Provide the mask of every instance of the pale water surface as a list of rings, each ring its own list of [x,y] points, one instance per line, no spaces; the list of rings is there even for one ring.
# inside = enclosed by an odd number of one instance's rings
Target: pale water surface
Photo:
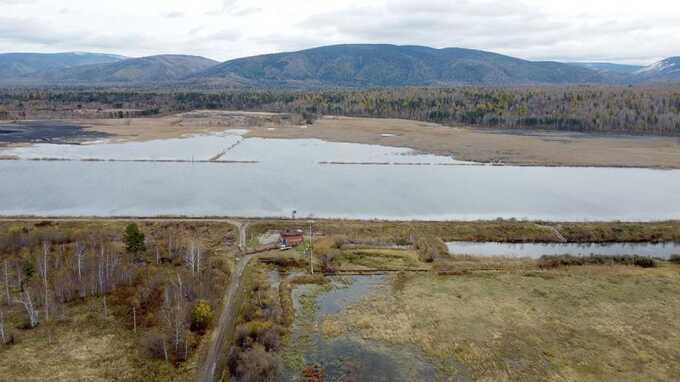
[[[0,215],[94,216],[147,216],[170,215],[205,216],[288,217],[294,209],[301,216],[374,219],[423,220],[518,218],[564,221],[622,220],[641,221],[675,219],[680,218],[680,171],[667,171],[638,169],[445,166],[321,165],[313,163],[290,163],[286,161],[269,161],[253,164],[105,162],[0,161]]]
[[[627,220],[640,221],[680,219],[680,171],[603,168],[564,168],[472,166],[449,157],[415,153],[412,149],[345,143],[331,143],[318,140],[275,140],[241,137],[242,132],[228,131],[220,134],[135,143],[75,145],[39,145],[2,151],[3,155],[14,154],[26,159],[53,158],[71,161],[0,161],[0,215],[95,216],[148,216],[171,215],[200,216],[287,217],[295,210],[302,217],[414,220],[465,220],[507,218],[552,220]],[[130,160],[185,160],[180,163],[148,162],[126,162]],[[99,159],[95,163],[79,159]],[[257,163],[226,163],[240,161]]]
[[[467,255],[487,257],[518,257],[539,258],[545,255],[600,256],[613,255],[611,256],[633,255],[668,259],[672,255],[680,255],[680,243],[524,243],[468,242],[451,242],[447,244],[450,254],[461,255]]]
[[[462,164],[470,162],[457,161],[448,157],[416,153],[412,149],[360,144],[327,142],[315,139],[286,140],[278,139],[242,138],[245,130],[231,130],[216,134],[140,142],[122,142],[118,143],[98,141],[91,144],[75,145],[38,144],[32,146],[11,148],[0,151],[2,155],[15,156],[21,159],[103,160],[108,161],[207,161],[212,159],[218,161],[246,161],[291,163],[296,162],[357,162]]]

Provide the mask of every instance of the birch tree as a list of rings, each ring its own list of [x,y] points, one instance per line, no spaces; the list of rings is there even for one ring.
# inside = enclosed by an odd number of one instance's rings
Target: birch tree
[[[39,324],[39,320],[38,311],[36,310],[32,300],[29,288],[26,288],[21,296],[21,299],[17,299],[16,302],[24,306],[26,312],[29,319],[29,328],[35,328]]]
[[[196,242],[195,240],[191,240],[188,248],[185,254],[184,259],[187,266],[191,271],[193,276],[196,272],[200,273],[200,269],[201,259],[202,255],[200,246]]]
[[[48,241],[43,241],[42,244],[43,255],[42,260],[39,265],[39,270],[42,277],[43,284],[44,298],[45,321],[49,321],[49,298],[48,275],[48,270],[49,266],[48,259],[50,244]]]
[[[6,337],[4,319],[4,314],[1,310],[0,313],[0,338],[1,344],[5,344],[8,342]]]
[[[4,284],[6,296],[6,303],[9,305],[11,302],[11,298],[9,282],[9,266],[8,261],[6,258],[4,261]]]

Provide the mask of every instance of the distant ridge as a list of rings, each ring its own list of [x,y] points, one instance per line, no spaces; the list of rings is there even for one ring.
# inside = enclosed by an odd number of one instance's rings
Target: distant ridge
[[[40,53],[8,53],[0,54],[0,80],[21,78],[35,73],[50,70],[59,70],[83,65],[113,63],[124,60],[126,58],[118,55],[78,52],[69,52],[65,53],[44,54]]]
[[[361,45],[334,45],[295,52],[272,54],[231,60],[196,75],[196,79],[230,80],[242,82],[261,87],[278,86],[388,86],[472,84],[497,85],[581,83],[597,83],[605,81],[600,74],[593,70],[555,62],[534,62],[483,51],[458,48],[437,49],[419,46]]]
[[[203,57],[183,55],[159,55],[149,57],[133,58],[111,63],[78,66],[65,69],[42,72],[35,75],[40,79],[46,82],[57,83],[93,83],[97,84],[134,83],[169,82],[181,80],[191,75],[205,70],[219,63]]]
[[[221,63],[203,57],[183,55],[164,55],[136,58],[130,58],[114,55],[75,52],[54,54],[14,53],[0,54],[0,85],[51,86],[97,86],[120,85],[124,86],[173,85],[192,87],[274,88],[319,88],[338,87],[355,88],[378,87],[480,85],[497,86],[585,84],[630,84],[680,82],[680,57],[672,57],[647,67],[604,63],[564,63],[549,61],[531,61],[479,50],[458,48],[437,49],[423,46],[403,46],[384,44],[349,44],[327,46],[292,52],[276,53],[236,59]]]
[[[652,65],[642,68],[634,73],[639,80],[649,82],[672,81],[680,81],[680,57],[671,57],[658,62]]]

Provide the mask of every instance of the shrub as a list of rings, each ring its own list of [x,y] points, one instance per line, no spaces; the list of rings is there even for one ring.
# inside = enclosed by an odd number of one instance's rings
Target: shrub
[[[334,269],[333,263],[334,259],[340,255],[341,251],[338,249],[331,249],[324,254],[319,257],[320,258],[322,271],[325,273],[331,273],[335,272],[335,267]]]
[[[394,278],[393,279],[392,284],[393,288],[397,291],[402,291],[405,287],[408,282],[413,278],[412,274],[411,274],[407,272],[398,272]]]
[[[656,267],[656,262],[654,259],[647,257],[635,257],[634,260],[634,265],[644,268],[649,268]]]
[[[278,379],[278,371],[273,356],[266,351],[262,346],[257,345],[251,348],[245,350],[237,347],[232,347],[228,359],[228,364],[231,374],[235,380],[242,382],[272,382]]]
[[[447,257],[449,253],[448,248],[444,242],[439,238],[429,236],[418,237],[415,244],[415,248],[421,261],[431,263],[437,259],[443,257]]]
[[[680,264],[680,255],[671,255],[670,259],[668,260],[672,263],[676,264]]]
[[[636,256],[582,256],[561,255],[557,256],[542,256],[537,263],[540,268],[557,268],[563,266],[605,265],[619,264],[620,265],[632,265],[647,268],[655,267],[657,264],[653,258]]]
[[[412,243],[408,238],[400,237],[395,240],[395,244],[398,246],[407,246],[412,245]]]
[[[132,223],[127,226],[125,234],[125,238],[126,248],[128,253],[137,253],[142,252],[146,250],[145,243],[145,235],[141,232],[136,224]]]
[[[306,382],[324,382],[324,375],[323,371],[320,366],[314,366],[309,366],[304,368],[302,372],[302,380]]]
[[[192,311],[191,322],[191,329],[194,331],[204,332],[209,326],[212,321],[213,317],[213,312],[212,307],[207,301],[203,300],[199,300]]]
[[[170,354],[168,342],[165,335],[157,329],[153,329],[145,334],[142,340],[143,347],[144,347],[149,355],[150,356],[157,359],[170,360]]]

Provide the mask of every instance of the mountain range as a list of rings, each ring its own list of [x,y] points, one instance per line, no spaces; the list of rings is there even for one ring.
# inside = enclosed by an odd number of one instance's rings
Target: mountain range
[[[266,88],[382,87],[419,86],[484,85],[619,84],[636,84],[680,81],[680,57],[669,58],[647,67],[606,63],[565,63],[550,61],[531,61],[479,50],[456,48],[437,49],[419,46],[354,44],[328,46],[293,52],[270,54],[236,59],[221,63],[202,57],[182,55],[162,55],[138,58],[130,58],[111,54],[79,53],[40,54],[32,53],[12,53],[0,54],[0,85],[48,86],[52,85],[94,86],[115,85],[138,86],[153,84]]]

